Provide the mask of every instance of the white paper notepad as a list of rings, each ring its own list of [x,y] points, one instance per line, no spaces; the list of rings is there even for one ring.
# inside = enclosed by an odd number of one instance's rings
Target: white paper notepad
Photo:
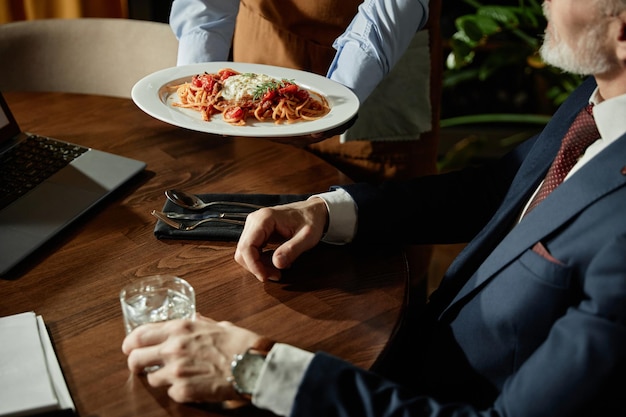
[[[48,333],[42,318],[33,312],[28,312],[0,318],[0,416],[26,416],[53,410],[74,409],[74,405],[68,390]]]

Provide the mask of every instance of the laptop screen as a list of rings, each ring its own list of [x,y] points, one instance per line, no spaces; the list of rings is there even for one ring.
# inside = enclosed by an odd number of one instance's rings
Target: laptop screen
[[[8,141],[16,137],[20,132],[19,126],[10,111],[8,106],[1,93],[0,94],[0,146],[4,145]]]

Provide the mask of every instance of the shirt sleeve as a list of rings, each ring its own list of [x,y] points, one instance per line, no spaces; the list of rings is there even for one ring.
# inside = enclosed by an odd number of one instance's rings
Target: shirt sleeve
[[[298,388],[306,370],[313,358],[314,354],[285,344],[276,343],[270,351],[262,368],[252,396],[252,404],[261,409],[269,410],[280,416],[288,416],[291,411]]]
[[[205,0],[175,0],[172,4],[169,23],[179,42],[177,64],[182,65],[204,62],[221,61],[227,61],[229,56],[236,19],[239,8],[239,0],[221,0],[217,1]]]
[[[366,0],[359,6],[357,14],[343,34],[335,40],[333,46],[337,52],[327,74],[328,78],[338,82],[352,89],[362,103],[386,75],[390,71],[407,49],[417,30],[423,28],[428,18],[428,0]],[[360,69],[355,72],[354,68]]]
[[[327,230],[322,239],[323,242],[333,244],[345,244],[351,242],[356,234],[357,224],[357,208],[354,201],[348,192],[341,188],[335,188],[334,190],[324,193],[314,195],[308,198],[319,198],[323,199],[327,207],[329,215],[329,222]]]

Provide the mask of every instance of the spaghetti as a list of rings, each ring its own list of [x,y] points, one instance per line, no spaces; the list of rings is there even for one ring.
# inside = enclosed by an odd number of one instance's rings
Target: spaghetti
[[[194,75],[191,81],[175,86],[180,101],[172,104],[173,106],[192,109],[200,112],[203,120],[209,121],[214,114],[222,114],[224,121],[234,125],[244,126],[248,118],[254,118],[259,121],[273,121],[277,123],[289,123],[319,119],[329,113],[330,109],[327,99],[319,93],[302,88],[290,80],[277,80],[264,74],[243,73],[228,68],[220,70],[215,74],[206,73]]]

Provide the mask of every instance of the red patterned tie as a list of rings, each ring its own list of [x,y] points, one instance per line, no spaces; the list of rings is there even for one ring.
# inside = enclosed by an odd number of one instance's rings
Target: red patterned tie
[[[559,150],[555,159],[549,169],[543,183],[528,207],[526,213],[530,212],[560,184],[584,152],[588,146],[597,140],[600,136],[592,115],[592,103],[581,110],[566,134],[563,139]]]

